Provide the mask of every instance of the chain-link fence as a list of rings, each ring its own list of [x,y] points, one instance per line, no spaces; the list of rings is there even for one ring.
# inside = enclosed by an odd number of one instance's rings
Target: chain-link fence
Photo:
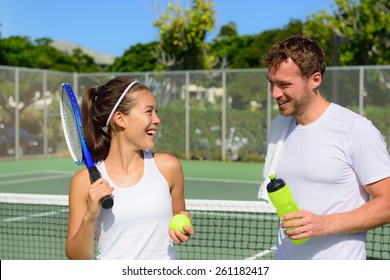
[[[13,158],[17,159],[30,155],[50,156],[54,155],[68,155],[62,130],[59,112],[58,90],[61,83],[69,82],[79,97],[89,88],[103,84],[115,76],[130,76],[149,86],[157,99],[161,121],[156,138],[155,151],[162,151],[170,153],[180,158],[193,159],[260,161],[264,159],[269,124],[278,111],[270,97],[266,69],[249,69],[214,71],[147,72],[137,73],[71,73],[34,69],[0,66],[0,158]],[[320,89],[321,93],[329,100],[367,116],[381,132],[389,145],[390,143],[390,66],[363,66],[361,67],[328,67]]]

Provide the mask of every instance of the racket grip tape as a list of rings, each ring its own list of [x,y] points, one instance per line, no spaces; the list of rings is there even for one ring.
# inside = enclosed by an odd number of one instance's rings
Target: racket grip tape
[[[108,195],[106,196],[104,196],[100,201],[101,206],[105,209],[109,209],[113,207],[114,202],[112,196]],[[96,167],[96,166],[88,167],[91,182],[92,183],[98,180],[101,176],[101,175],[99,171]]]

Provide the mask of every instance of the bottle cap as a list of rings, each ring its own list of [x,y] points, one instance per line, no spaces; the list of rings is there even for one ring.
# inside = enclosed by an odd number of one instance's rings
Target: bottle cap
[[[270,183],[267,184],[267,191],[270,192],[274,192],[284,187],[286,184],[284,180],[279,178],[280,179],[275,179],[275,175],[273,175],[269,176],[270,181],[271,179]]]

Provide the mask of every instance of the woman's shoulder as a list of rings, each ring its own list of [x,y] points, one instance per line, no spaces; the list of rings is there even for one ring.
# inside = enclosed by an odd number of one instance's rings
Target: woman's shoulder
[[[159,152],[157,153],[153,153],[154,159],[157,161],[165,161],[175,163],[180,163],[180,160],[175,156],[167,153],[163,153]]]
[[[74,174],[73,173],[72,179],[72,183],[77,183],[77,184],[81,183],[85,183],[83,182],[88,181],[89,183],[89,176],[88,169],[84,167],[85,168],[83,168],[79,170]]]
[[[81,200],[87,199],[88,191],[90,184],[89,174],[87,168],[84,167],[75,173],[72,177],[70,185],[69,192],[70,200],[74,201],[78,201],[78,199],[83,199]]]
[[[180,161],[177,157],[167,153],[154,153],[154,157],[155,161],[159,168],[162,167],[168,168],[171,169],[175,169],[180,168],[181,170],[181,165]]]
[[[183,186],[184,179],[184,175],[180,160],[176,157],[170,154],[164,153],[155,153],[154,156],[155,163],[157,167],[168,183],[172,191],[173,186],[177,186],[174,188],[182,188]]]

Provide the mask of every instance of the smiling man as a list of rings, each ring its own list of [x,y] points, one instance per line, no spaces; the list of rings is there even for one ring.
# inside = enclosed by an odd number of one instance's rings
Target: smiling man
[[[279,131],[281,145],[277,146],[277,155],[272,172],[288,184],[301,211],[288,214],[282,217],[276,247],[276,259],[366,259],[366,231],[390,222],[390,158],[386,148],[386,144],[380,133],[369,120],[345,108],[326,100],[321,94],[319,90],[326,67],[326,54],[316,41],[304,36],[291,36],[283,41],[275,44],[269,51],[265,59],[268,69],[268,78],[272,95],[278,106],[280,113],[272,123],[270,137]],[[300,245],[293,244],[290,239],[301,239],[310,237],[310,240]],[[268,150],[266,162],[274,155]],[[289,120],[281,123],[280,119]],[[269,146],[274,144],[269,139]]]

